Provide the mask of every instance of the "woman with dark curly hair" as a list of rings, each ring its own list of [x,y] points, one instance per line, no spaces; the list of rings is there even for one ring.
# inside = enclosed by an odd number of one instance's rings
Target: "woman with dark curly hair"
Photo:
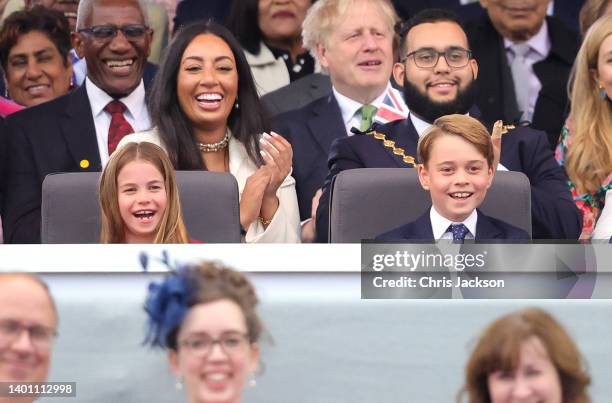
[[[177,377],[177,388],[185,388],[188,402],[193,403],[228,402],[240,403],[243,388],[248,383],[254,384],[254,375],[258,367],[259,355],[258,341],[263,330],[263,326],[255,310],[258,300],[253,286],[243,274],[213,262],[205,262],[197,266],[178,269],[162,282],[150,284],[145,309],[149,317],[149,332],[145,341],[152,346],[169,349],[169,363]]]
[[[589,403],[590,399],[586,390],[591,380],[584,368],[584,363],[577,346],[565,330],[549,313],[537,308],[530,308],[503,316],[495,321],[484,330],[471,354],[466,367],[465,385],[459,396],[467,394],[469,403],[498,403],[523,402],[561,403]]]
[[[0,62],[5,73],[7,88],[7,95],[17,104],[28,107],[49,101],[67,93],[71,89],[72,66],[71,58],[69,53],[71,48],[70,31],[68,22],[62,13],[42,6],[37,6],[29,10],[18,11],[10,15],[4,22],[0,31]]]

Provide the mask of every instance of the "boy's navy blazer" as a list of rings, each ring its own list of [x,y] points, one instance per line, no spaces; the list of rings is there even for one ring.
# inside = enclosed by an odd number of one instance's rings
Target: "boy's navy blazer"
[[[524,173],[531,182],[532,226],[533,239],[579,239],[582,221],[580,213],[572,199],[567,183],[568,179],[563,169],[558,165],[549,147],[545,133],[526,127],[519,127],[502,136],[501,164],[510,170]],[[331,147],[328,162],[329,170],[317,213],[317,242],[327,242],[330,188],[333,177],[340,172],[349,169],[370,167],[375,168],[412,168],[379,141],[368,135],[361,134],[335,140]],[[374,129],[386,135],[387,139],[395,141],[395,145],[404,149],[405,154],[416,157],[416,153],[419,136],[410,118],[403,120],[389,123],[385,125],[375,125]],[[470,111],[470,116],[479,117],[478,109],[474,108]]]
[[[312,199],[316,191],[322,187],[328,172],[327,160],[331,145],[335,139],[347,137],[339,105],[332,93],[301,108],[278,115],[274,120],[273,129],[284,137],[291,143],[293,151],[293,168],[292,175],[296,181],[296,188],[301,221],[311,217],[311,209]]]
[[[506,223],[504,221],[485,215],[477,209],[476,241],[504,239],[511,240],[530,240],[529,235],[523,230]],[[422,240],[426,241],[434,239],[430,217],[429,209],[415,221],[414,221],[396,228],[378,236],[376,240],[384,241],[403,240]]]
[[[6,243],[40,243],[42,183],[47,174],[62,172],[98,172],[102,169],[93,117],[85,84],[69,93],[45,103],[22,110],[9,116],[6,121],[7,151],[7,171],[5,175],[5,191],[3,215],[4,238]]]

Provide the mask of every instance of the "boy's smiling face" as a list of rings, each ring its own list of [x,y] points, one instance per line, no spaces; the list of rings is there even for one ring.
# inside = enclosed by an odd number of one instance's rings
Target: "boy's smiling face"
[[[419,179],[423,188],[430,192],[433,206],[440,215],[454,222],[463,222],[482,202],[493,180],[493,169],[487,162],[486,158],[479,152],[475,146],[459,136],[445,134],[435,139],[427,163],[418,165]]]

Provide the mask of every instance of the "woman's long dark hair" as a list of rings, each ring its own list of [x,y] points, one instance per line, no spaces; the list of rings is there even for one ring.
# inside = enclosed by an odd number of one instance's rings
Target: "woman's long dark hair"
[[[255,55],[260,52],[260,45],[263,38],[262,32],[258,24],[258,8],[259,0],[235,0],[232,5],[225,24],[228,28],[238,40],[244,49]]]
[[[212,21],[198,21],[181,28],[167,48],[166,55],[155,78],[149,100],[150,111],[153,122],[157,127],[163,143],[176,170],[197,170],[206,169],[203,162],[194,137],[191,123],[181,109],[178,101],[177,88],[177,78],[182,57],[185,50],[195,37],[202,34],[212,34],[224,40],[230,48],[235,58],[238,77],[238,87],[237,100],[239,108],[233,108],[228,118],[228,126],[235,138],[245,145],[249,158],[259,166],[263,163],[260,153],[258,137],[262,133],[270,130],[270,125],[260,102],[250,68],[240,45],[234,37],[226,28]]]

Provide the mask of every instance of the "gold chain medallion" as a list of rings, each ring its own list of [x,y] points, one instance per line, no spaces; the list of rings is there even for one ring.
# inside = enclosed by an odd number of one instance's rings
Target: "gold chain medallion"
[[[412,165],[412,167],[416,167],[416,161],[414,157],[406,154],[403,148],[395,147],[395,142],[391,140],[387,140],[385,134],[372,130],[364,133],[373,137],[378,140],[382,141],[383,146],[391,149],[393,154],[401,157],[403,162],[407,164]]]

